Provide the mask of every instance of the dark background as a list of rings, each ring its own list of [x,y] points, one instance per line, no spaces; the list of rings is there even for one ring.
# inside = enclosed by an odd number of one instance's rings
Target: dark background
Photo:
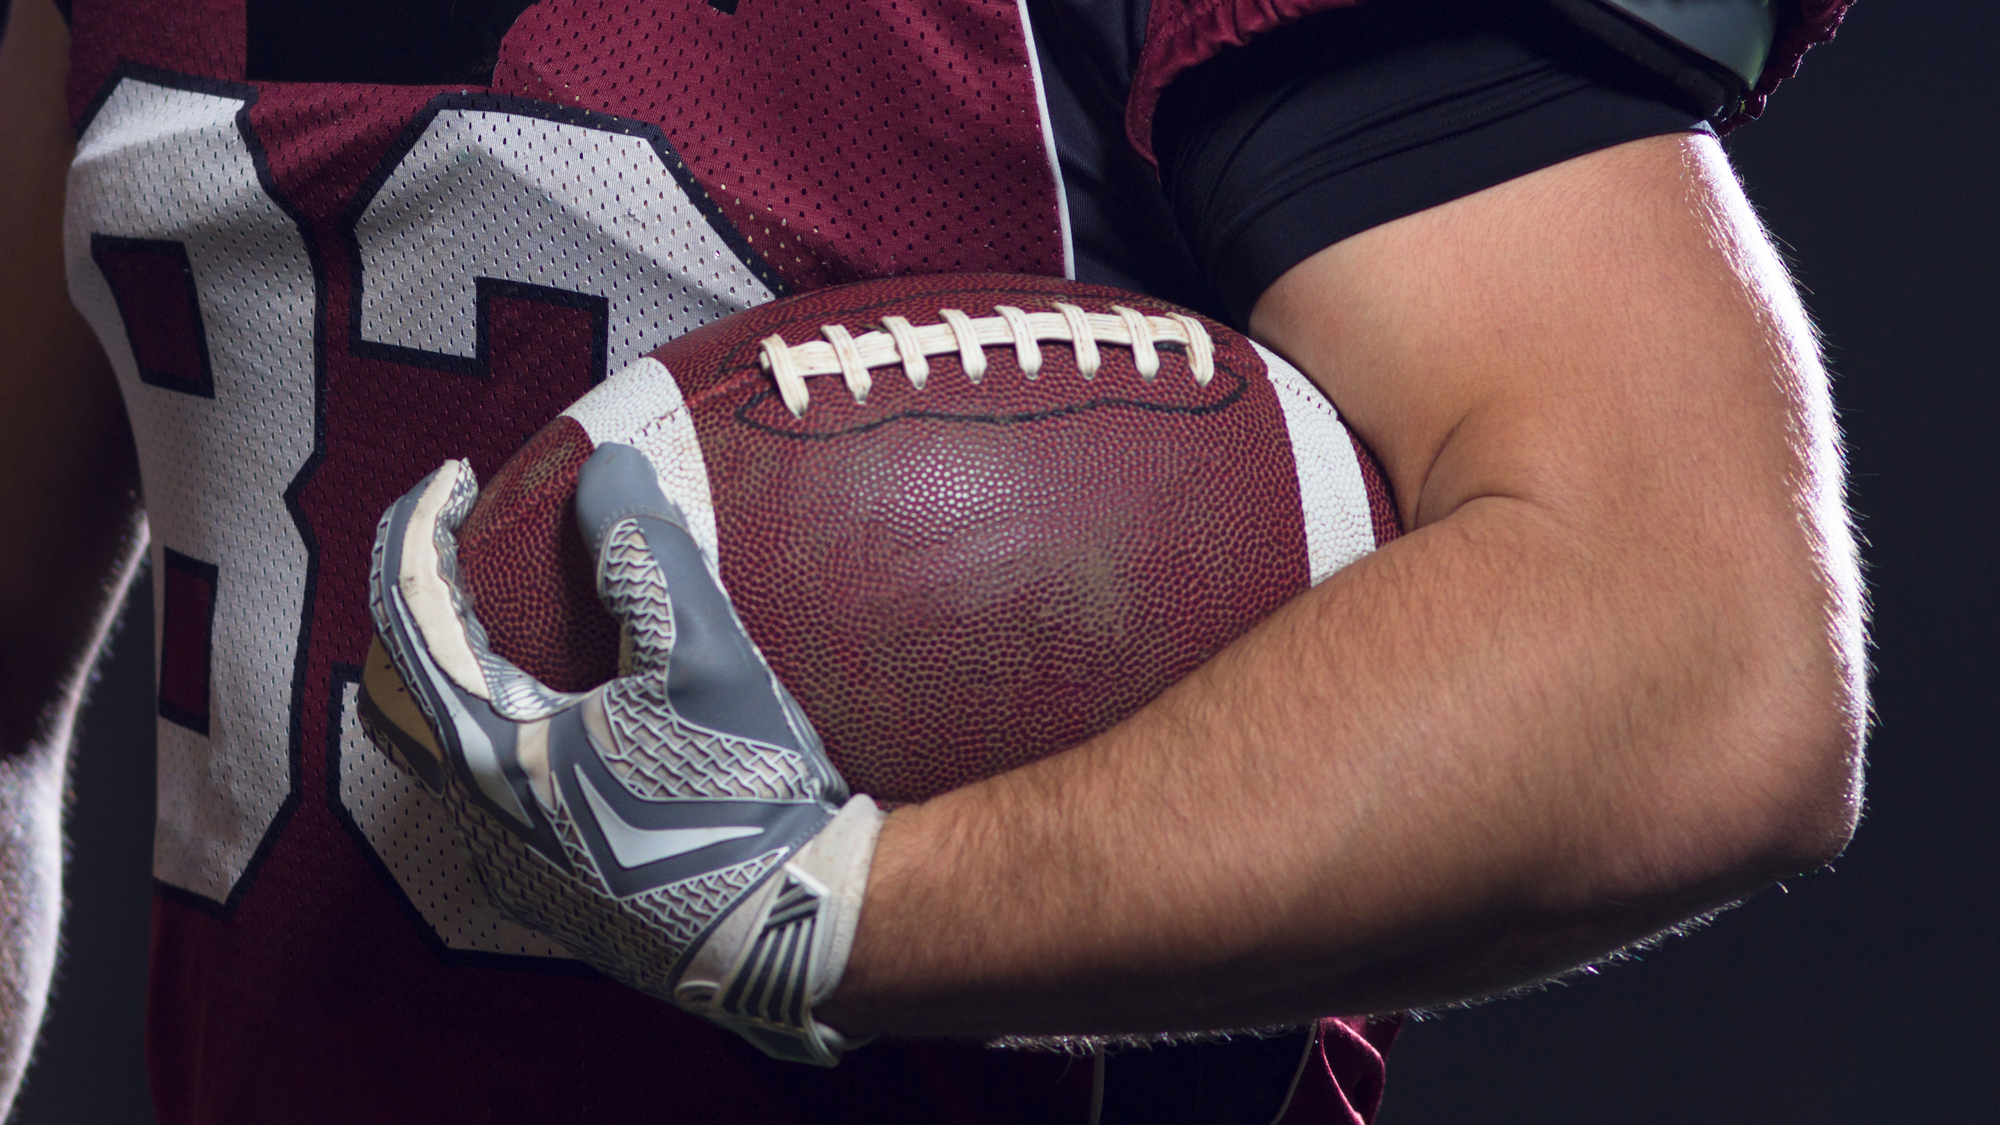
[[[1692,938],[1672,941],[1634,962],[1527,997],[1444,1014],[1409,1026],[1394,1054],[1382,1125],[1485,1125],[1489,1123],[1982,1122],[2000,1119],[2000,1026],[1994,957],[2000,953],[2000,761],[1995,726],[1995,581],[1999,576],[1995,366],[2000,142],[2000,6],[1957,0],[1861,0],[1836,43],[1816,50],[1764,117],[1728,142],[1753,198],[1791,257],[1824,336],[1850,446],[1854,503],[1866,541],[1875,609],[1875,714],[1867,820],[1836,867],[1763,893]],[[86,714],[73,775],[69,922],[57,996],[16,1120],[23,1125],[149,1122],[141,1049],[152,811],[151,609],[139,596]]]

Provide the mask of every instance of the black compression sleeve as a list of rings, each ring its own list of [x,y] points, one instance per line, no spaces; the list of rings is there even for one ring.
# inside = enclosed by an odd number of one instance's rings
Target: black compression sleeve
[[[1591,151],[1649,136],[1707,128],[1696,113],[1670,102],[1671,91],[1533,5],[1449,0],[1400,0],[1315,16],[1204,64],[1175,82],[1161,102],[1154,129],[1163,187],[1206,281],[1240,328],[1265,289],[1293,265],[1350,235]]]

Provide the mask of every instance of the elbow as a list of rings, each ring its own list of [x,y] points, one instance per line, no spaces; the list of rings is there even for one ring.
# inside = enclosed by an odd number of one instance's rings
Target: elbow
[[[1863,806],[1864,753],[1868,713],[1865,597],[1857,558],[1843,518],[1823,504],[1799,521],[1810,549],[1774,587],[1795,591],[1784,603],[1793,608],[1766,631],[1750,682],[1760,685],[1763,698],[1752,701],[1757,715],[1767,716],[1749,736],[1769,746],[1757,781],[1763,788],[1768,808],[1766,842],[1773,878],[1821,867],[1839,856],[1854,836]]]
[[[1817,568],[1810,612],[1794,612],[1790,621],[1766,621],[1742,660],[1723,670],[1725,685],[1716,695],[1713,724],[1701,734],[1706,749],[1697,768],[1711,815],[1708,842],[1681,840],[1720,897],[1731,898],[1786,877],[1826,866],[1843,852],[1855,834],[1862,807],[1868,703],[1859,583],[1828,582],[1823,568]]]
[[[1818,555],[1811,563],[1734,574],[1728,583],[1706,587],[1699,639],[1687,650],[1678,736],[1653,747],[1667,752],[1641,768],[1625,809],[1639,814],[1626,821],[1643,834],[1629,854],[1645,866],[1613,877],[1623,891],[1719,906],[1778,880],[1825,866],[1841,854],[1856,832],[1862,808],[1864,749],[1868,710],[1862,601],[1856,569],[1839,574]]]
[[[1844,851],[1857,829],[1863,801],[1863,705],[1857,697],[1844,703],[1822,697],[1793,704],[1801,711],[1790,731],[1774,736],[1773,750],[1753,791],[1760,814],[1746,818],[1752,832],[1744,852],[1755,860],[1749,872],[1759,884],[1828,865]]]
[[[1783,698],[1758,697],[1767,708],[1759,717],[1707,724],[1708,746],[1685,753],[1668,784],[1652,784],[1626,806],[1628,832],[1612,832],[1627,844],[1599,854],[1611,862],[1606,881],[1595,887],[1594,901],[1622,902],[1650,919],[1660,904],[1675,903],[1674,912],[1685,916],[1728,904],[1782,879],[1825,867],[1844,851],[1856,831],[1862,806],[1862,728],[1858,711],[1826,693],[1797,691]]]
[[[1806,711],[1796,727],[1784,795],[1776,840],[1784,869],[1795,871],[1825,866],[1843,852],[1857,830],[1863,803],[1865,735],[1868,709],[1862,656],[1857,652],[1851,665],[1843,660],[1827,678],[1834,682],[1808,693],[1800,706]]]

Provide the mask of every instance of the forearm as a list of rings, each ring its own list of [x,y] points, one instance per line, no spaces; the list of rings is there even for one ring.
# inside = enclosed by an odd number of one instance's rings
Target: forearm
[[[9,668],[32,660],[40,665],[27,675],[9,678],[4,687],[8,706],[18,708],[37,701],[32,716],[10,715],[8,725],[20,732],[0,746],[0,1114],[11,1102],[26,1068],[44,1012],[57,953],[62,900],[62,823],[67,759],[76,716],[85,696],[90,670],[143,559],[146,530],[128,489],[105,499],[106,513],[119,537],[76,559],[75,588],[61,591],[64,601],[87,601],[87,608],[70,619],[71,629],[41,633],[44,648],[31,649],[10,643],[5,651]],[[38,700],[32,687],[16,686],[23,681],[42,689]]]
[[[1760,667],[1731,623],[1767,619],[1748,595],[1734,604],[1623,605],[1594,579],[1597,568],[1636,565],[1571,542],[1563,527],[1517,502],[1494,498],[1391,546],[1295,603],[1131,721],[1084,748],[892,815],[883,836],[847,984],[823,1013],[835,1026],[952,1033],[1174,1029],[1260,1025],[1330,1012],[1384,1010],[1485,994],[1575,965],[1817,860],[1788,832],[1745,838],[1742,824],[1767,824],[1795,795],[1747,790],[1676,799],[1711,785],[1716,757],[1774,757],[1757,774],[1788,785],[1790,738],[1760,738],[1784,718],[1762,713],[1772,702],[1835,690],[1831,652],[1815,667]],[[1663,841],[1712,840],[1696,871]],[[1658,815],[1693,804],[1701,818],[1668,825]],[[1639,647],[1651,613],[1669,626]],[[1845,823],[1847,810],[1826,809],[1826,824]]]
[[[128,490],[104,499],[119,537],[76,559],[78,571],[64,601],[87,600],[88,608],[70,618],[72,628],[44,637],[39,651],[8,645],[9,666],[36,659],[47,666],[5,684],[9,705],[17,707],[35,698],[15,683],[23,681],[45,687],[32,719],[10,717],[9,726],[24,732],[0,746],[0,1113],[13,1099],[28,1063],[44,1012],[57,952],[62,901],[63,817],[67,758],[76,717],[85,695],[91,668],[143,559],[146,531]]]
[[[958,1033],[1186,1029],[1250,1025],[1475,997],[1578,964],[1833,854],[1851,830],[1858,800],[1859,606],[1829,411],[1804,321],[1711,146],[1662,138],[1527,178],[1330,249],[1272,289],[1268,338],[1324,382],[1383,457],[1413,532],[1301,597],[1123,725],[1077,750],[894,814],[883,834],[847,977],[821,1016],[842,1030]]]
[[[20,1084],[44,1010],[48,988],[55,961],[60,908],[62,755],[51,751],[14,755],[0,761],[0,814],[5,834],[0,836],[0,980],[0,1106],[9,1105]]]

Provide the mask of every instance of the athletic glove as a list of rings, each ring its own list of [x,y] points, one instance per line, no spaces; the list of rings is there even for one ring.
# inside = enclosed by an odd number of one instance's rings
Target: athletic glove
[[[378,634],[364,677],[361,719],[372,741],[441,799],[494,902],[505,914],[552,937],[605,974],[734,1030],[773,1057],[831,1066],[856,1043],[814,1019],[811,1010],[837,987],[847,961],[882,814],[866,795],[849,797],[811,725],[759,654],[645,456],[630,446],[606,443],[582,467],[575,503],[580,524],[596,556],[599,595],[624,628],[623,677],[584,694],[557,693],[493,652],[457,578],[455,534],[478,494],[467,463],[448,462],[395,504],[378,525],[369,601]]]

